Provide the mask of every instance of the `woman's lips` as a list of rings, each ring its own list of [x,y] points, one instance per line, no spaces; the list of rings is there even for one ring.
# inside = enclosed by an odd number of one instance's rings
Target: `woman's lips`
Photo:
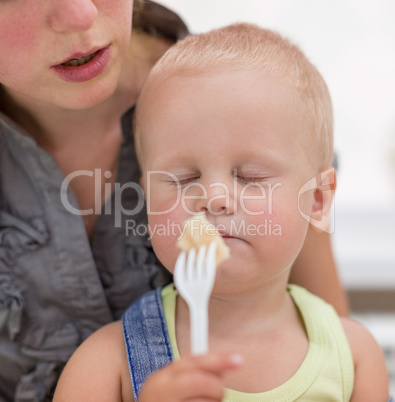
[[[75,54],[68,60],[60,64],[53,66],[52,68],[59,77],[66,81],[77,83],[88,81],[100,75],[108,65],[111,57],[111,48],[109,44],[107,47],[98,50],[85,55],[79,54],[81,53]]]

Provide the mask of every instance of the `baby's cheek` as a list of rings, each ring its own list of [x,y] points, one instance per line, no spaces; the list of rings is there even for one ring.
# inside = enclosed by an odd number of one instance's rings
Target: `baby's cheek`
[[[149,228],[152,245],[156,254],[164,266],[171,271],[172,271],[177,257],[180,251],[176,246],[177,239],[182,235],[184,221],[187,217],[182,210],[175,208],[171,212],[155,215],[148,215]]]
[[[145,191],[145,194],[147,206],[147,211],[148,215],[163,216],[175,210],[178,206],[179,202],[178,198],[176,194],[165,194],[166,188],[158,187],[158,189],[154,189],[151,191]]]
[[[248,216],[253,217],[258,217],[257,219],[262,216],[266,216],[269,214],[269,210],[268,206],[269,204],[266,200],[260,199],[245,199],[240,202],[239,207],[240,208],[242,213]]]
[[[287,237],[300,237],[300,233],[303,233],[307,224],[300,213],[298,205],[297,189],[284,184],[267,192],[262,198],[251,199],[245,202],[246,209],[244,211],[249,222],[254,224],[259,229],[259,233],[269,238],[275,238],[279,241],[288,242]]]
[[[309,224],[300,213],[297,206],[297,200],[292,199],[288,202],[283,204],[279,203],[278,207],[274,209],[272,214],[266,217],[266,223],[268,228],[270,228],[271,240],[276,242],[280,254],[277,258],[287,258],[287,255],[281,256],[281,255],[286,249],[291,256],[298,254],[304,242],[308,227]]]
[[[277,204],[281,203],[281,199],[283,198],[282,183],[268,183],[270,184],[252,186],[241,190],[238,196],[239,198],[239,204],[243,212],[248,214],[257,216],[264,215],[271,215],[276,207]]]

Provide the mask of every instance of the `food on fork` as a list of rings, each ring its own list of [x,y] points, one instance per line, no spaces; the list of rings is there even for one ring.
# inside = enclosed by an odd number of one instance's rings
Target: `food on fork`
[[[212,241],[217,241],[216,258],[216,265],[218,265],[225,260],[230,257],[230,252],[228,247],[224,242],[221,236],[217,231],[214,225],[207,220],[204,213],[192,216],[184,222],[183,232],[177,243],[177,247],[186,252],[193,248],[197,249],[204,245],[208,247]]]

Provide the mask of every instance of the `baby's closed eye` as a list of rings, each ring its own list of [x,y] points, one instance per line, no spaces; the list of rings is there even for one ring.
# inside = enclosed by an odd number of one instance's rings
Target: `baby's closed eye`
[[[196,182],[200,177],[200,175],[194,174],[190,175],[186,175],[174,176],[169,182],[171,185],[183,187],[187,186],[188,184]]]

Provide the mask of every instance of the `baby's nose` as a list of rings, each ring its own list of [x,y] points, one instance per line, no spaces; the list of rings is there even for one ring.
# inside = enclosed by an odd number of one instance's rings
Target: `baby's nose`
[[[234,213],[234,205],[235,199],[233,194],[232,187],[225,183],[221,182],[214,182],[216,183],[211,183],[205,186],[205,196],[197,200],[195,208],[196,208],[196,212],[207,212],[210,214],[215,215],[230,214]]]

